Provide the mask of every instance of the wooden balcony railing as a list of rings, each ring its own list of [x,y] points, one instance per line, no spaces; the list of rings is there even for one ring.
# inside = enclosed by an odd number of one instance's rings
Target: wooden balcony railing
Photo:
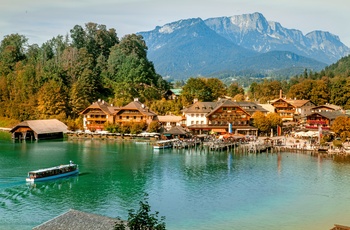
[[[307,129],[311,129],[318,130],[318,126],[316,126],[306,125],[305,128]],[[322,127],[322,130],[330,130],[330,127],[326,126]]]
[[[321,124],[319,125],[329,124],[329,122],[324,120],[307,120],[307,122],[305,123],[310,124]]]

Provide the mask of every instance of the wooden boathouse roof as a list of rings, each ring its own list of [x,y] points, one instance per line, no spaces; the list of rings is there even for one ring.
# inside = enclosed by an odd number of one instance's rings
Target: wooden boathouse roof
[[[115,225],[119,220],[115,218],[108,217],[90,213],[88,213],[72,209],[44,223],[33,228],[33,230],[53,230],[51,229],[60,230],[97,230],[95,229],[104,230],[113,230]]]
[[[18,124],[9,131],[12,133],[19,129],[23,127],[25,127],[29,128],[38,134],[58,133],[64,132],[65,134],[68,130],[66,125],[60,121],[56,119],[50,119],[46,120],[27,120],[22,122]]]

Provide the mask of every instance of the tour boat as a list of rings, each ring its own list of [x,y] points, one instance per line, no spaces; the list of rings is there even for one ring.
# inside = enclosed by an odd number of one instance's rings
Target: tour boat
[[[159,149],[172,148],[174,140],[159,140],[161,141],[157,141],[153,146],[154,149]]]
[[[37,182],[50,180],[75,175],[79,173],[79,169],[77,164],[74,164],[71,160],[69,164],[52,167],[28,172],[28,175],[26,179],[27,182]]]

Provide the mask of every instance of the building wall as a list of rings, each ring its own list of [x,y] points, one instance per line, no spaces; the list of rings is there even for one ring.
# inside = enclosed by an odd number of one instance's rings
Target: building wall
[[[207,125],[208,123],[208,121],[206,117],[206,113],[188,113],[190,114],[185,114],[186,120],[186,126],[195,125],[195,124],[200,125]]]

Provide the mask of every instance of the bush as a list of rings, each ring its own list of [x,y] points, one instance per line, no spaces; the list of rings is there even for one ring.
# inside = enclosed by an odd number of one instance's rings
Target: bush
[[[149,124],[148,128],[148,132],[158,132],[160,128],[160,125],[158,121],[153,121]]]
[[[334,140],[333,142],[333,146],[338,147],[338,148],[342,147],[342,141],[340,140]]]
[[[127,228],[128,226],[130,230],[164,230],[166,229],[164,219],[165,221],[165,217],[163,215],[158,221],[158,216],[159,212],[155,212],[155,214],[151,214],[150,211],[151,211],[150,206],[147,200],[148,196],[146,193],[145,197],[145,201],[140,201],[140,207],[138,211],[136,213],[134,209],[129,210],[129,215],[126,226],[124,222],[118,221],[115,225],[115,230],[125,230],[127,225]]]

